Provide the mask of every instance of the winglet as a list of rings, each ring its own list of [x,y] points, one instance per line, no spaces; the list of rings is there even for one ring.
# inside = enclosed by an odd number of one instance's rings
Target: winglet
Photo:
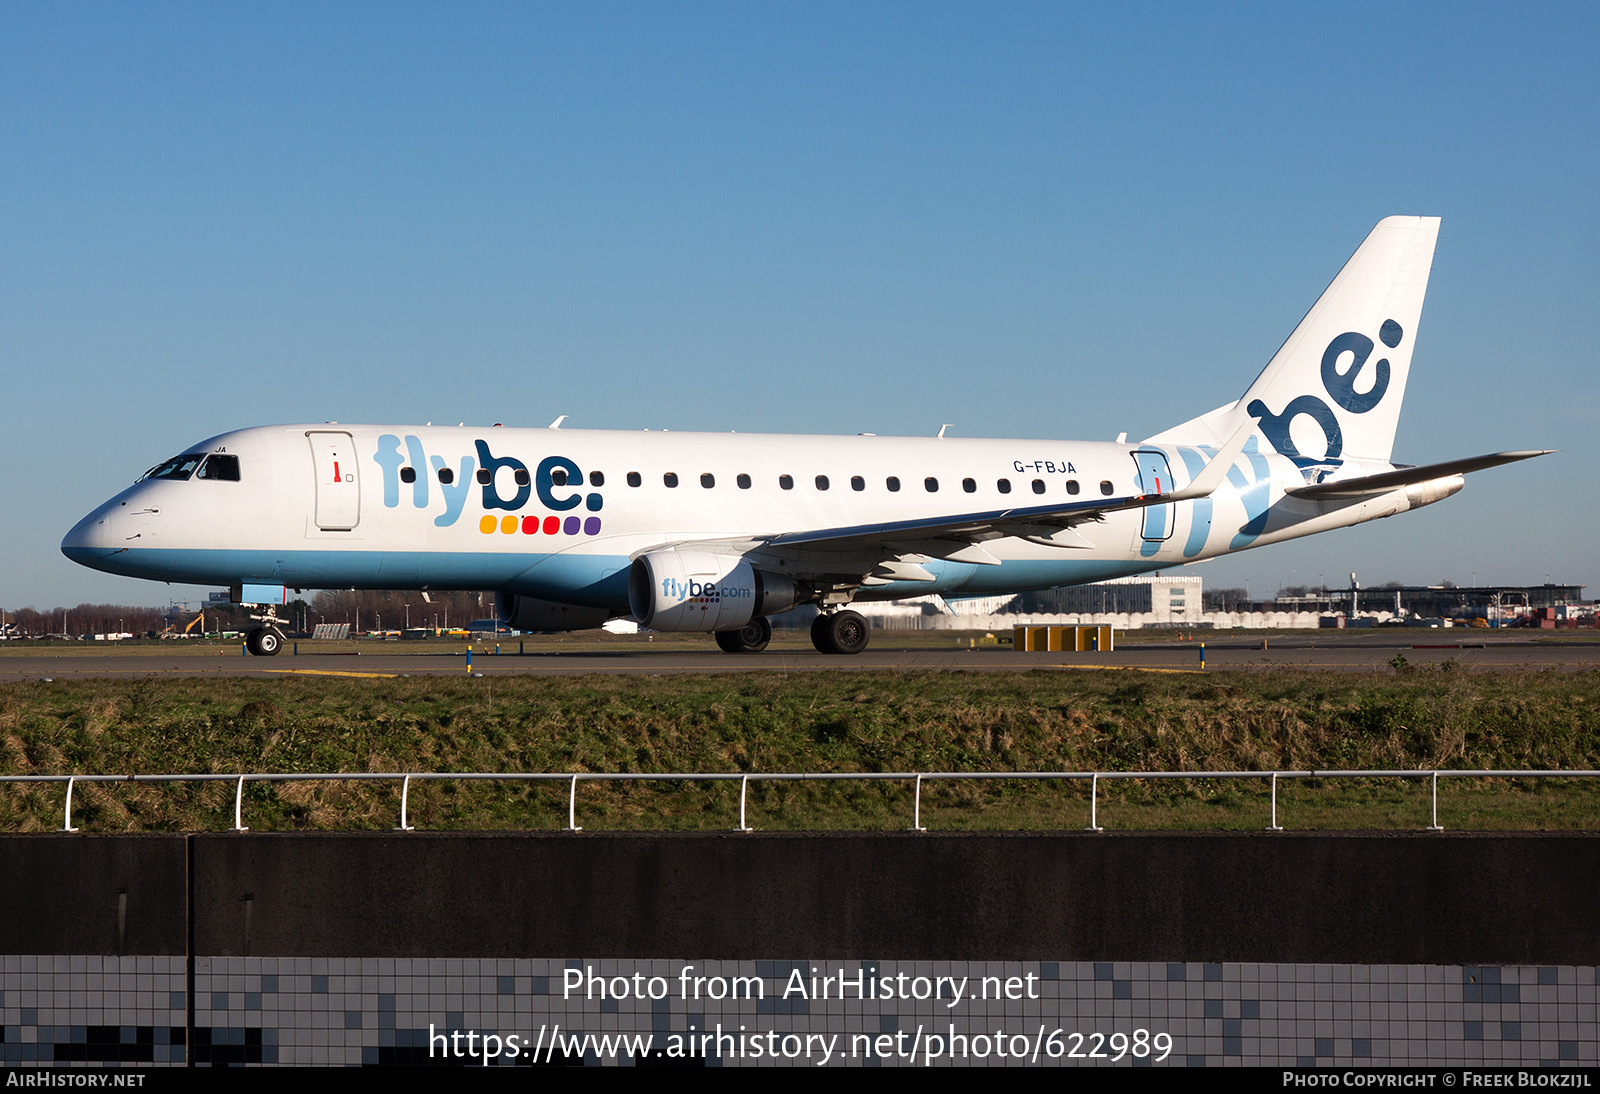
[[[1162,496],[1162,502],[1174,502],[1206,497],[1218,488],[1254,431],[1257,423],[1253,417],[1247,417],[1244,421],[1217,453],[1192,480],[1189,485],[1174,493]]]

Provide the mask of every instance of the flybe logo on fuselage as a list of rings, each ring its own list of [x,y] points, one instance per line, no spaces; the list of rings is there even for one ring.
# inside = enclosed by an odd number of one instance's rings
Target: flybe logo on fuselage
[[[1280,414],[1274,414],[1261,399],[1253,399],[1247,406],[1247,413],[1259,419],[1259,427],[1277,452],[1289,458],[1308,475],[1320,465],[1337,468],[1342,462],[1344,439],[1336,414],[1321,397],[1313,395],[1302,395],[1290,400]],[[1344,332],[1330,341],[1322,355],[1320,373],[1326,395],[1351,414],[1365,414],[1381,402],[1390,385],[1391,367],[1388,358],[1380,358],[1374,366],[1371,384],[1366,391],[1356,391],[1356,381],[1374,350],[1375,344],[1371,338],[1357,332]],[[1294,419],[1302,415],[1309,417],[1324,431],[1325,451],[1322,455],[1302,454],[1291,437],[1290,430]],[[1378,339],[1391,350],[1398,347],[1404,335],[1403,328],[1391,318],[1381,325]],[[1349,363],[1344,369],[1339,368],[1347,354]]]
[[[584,492],[584,471],[572,460],[559,454],[543,458],[531,474],[525,462],[513,456],[494,456],[485,440],[474,440],[475,455],[462,455],[454,468],[444,456],[426,454],[419,436],[381,434],[374,459],[382,470],[384,506],[399,507],[403,488],[409,488],[412,505],[418,509],[430,508],[432,487],[437,485],[445,510],[433,518],[436,527],[454,526],[462,515],[475,485],[480,489],[483,514],[478,523],[481,533],[569,535],[598,535],[602,524],[599,516],[559,515],[581,507],[595,515],[603,509],[603,497],[597,490]],[[544,512],[518,515],[535,495]],[[604,481],[597,472],[590,478],[596,488]],[[505,516],[495,516],[493,510],[505,511]]]

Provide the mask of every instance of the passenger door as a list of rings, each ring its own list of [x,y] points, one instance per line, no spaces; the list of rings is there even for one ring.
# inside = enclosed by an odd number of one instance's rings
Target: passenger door
[[[312,449],[316,478],[315,523],[322,530],[351,530],[358,524],[360,515],[360,496],[358,466],[351,435],[347,433],[317,431],[307,433]]]

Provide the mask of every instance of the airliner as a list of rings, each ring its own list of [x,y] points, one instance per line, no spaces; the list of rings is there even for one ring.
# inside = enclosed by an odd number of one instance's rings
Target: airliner
[[[66,557],[97,570],[160,581],[224,585],[259,613],[246,645],[257,656],[277,653],[284,638],[274,607],[307,588],[495,590],[500,617],[521,631],[576,631],[625,615],[656,631],[709,632],[727,653],[758,653],[770,642],[770,616],[807,603],[818,608],[811,641],[824,654],[856,654],[868,646],[869,626],[850,604],[934,594],[960,599],[1086,583],[1180,565],[1406,512],[1460,491],[1469,472],[1546,453],[1502,452],[1419,467],[1393,463],[1391,453],[1440,222],[1432,217],[1389,217],[1378,224],[1240,399],[1136,443],[1089,441],[774,435],[564,429],[562,418],[543,429],[311,424],[247,428],[206,439],[157,466],[80,521],[61,543]]]

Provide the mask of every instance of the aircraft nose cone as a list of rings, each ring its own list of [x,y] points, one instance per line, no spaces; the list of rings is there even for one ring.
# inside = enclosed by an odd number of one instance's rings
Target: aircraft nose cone
[[[91,566],[98,560],[119,549],[119,545],[113,543],[113,518],[106,506],[102,506],[79,521],[61,541],[61,552],[72,561]]]

